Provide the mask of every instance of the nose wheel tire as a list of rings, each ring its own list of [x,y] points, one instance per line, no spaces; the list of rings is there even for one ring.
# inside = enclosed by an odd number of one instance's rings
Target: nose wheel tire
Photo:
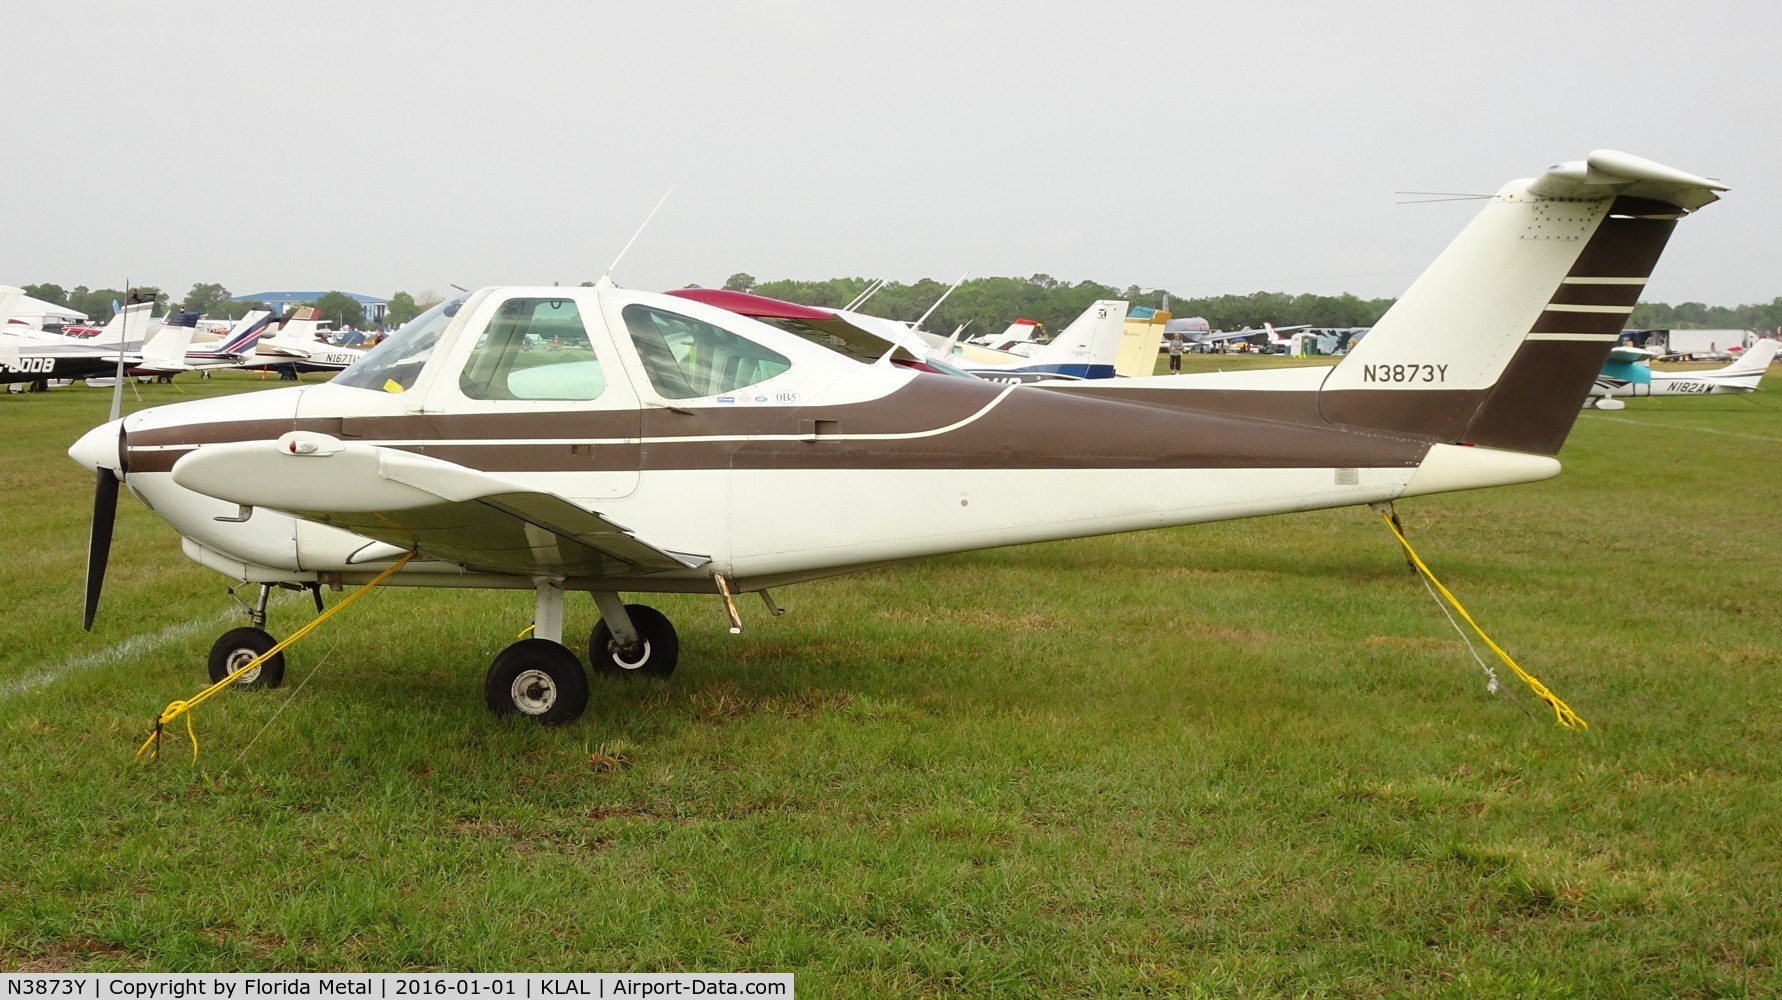
[[[221,681],[256,657],[270,650],[277,644],[275,639],[262,629],[251,627],[240,627],[225,633],[213,644],[208,661],[208,672],[213,683]],[[237,680],[235,686],[248,689],[277,688],[282,684],[285,668],[283,651],[269,658]]]
[[[544,639],[528,638],[508,646],[492,662],[485,680],[485,698],[490,710],[499,715],[523,715],[546,725],[561,725],[574,721],[584,712],[588,699],[587,677],[578,658],[561,644]]]
[[[631,648],[612,649],[613,635],[604,620],[595,625],[589,640],[589,659],[594,672],[606,674],[625,674],[666,677],[672,674],[678,660],[678,636],[670,620],[656,609],[644,605],[628,604],[625,609],[641,641]]]

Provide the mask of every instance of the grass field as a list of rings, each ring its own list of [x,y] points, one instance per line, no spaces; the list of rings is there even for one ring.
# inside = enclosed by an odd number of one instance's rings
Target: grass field
[[[97,389],[3,397],[6,644],[0,647],[0,970],[792,970],[802,996],[1418,995],[1459,996],[1748,996],[1782,992],[1782,712],[1782,589],[1773,540],[1782,493],[1782,378],[1756,396],[1632,401],[1619,413],[1585,412],[1561,456],[1567,471],[1543,484],[1408,501],[1398,508],[1419,551],[1501,644],[1591,723],[1587,732],[1564,731],[1511,677],[1497,697],[1374,514],[1362,508],[1009,549],[933,560],[779,591],[784,619],[745,602],[746,633],[731,637],[715,598],[649,598],[680,625],[682,668],[666,683],[596,678],[588,715],[552,731],[486,713],[480,692],[487,661],[530,620],[529,593],[375,591],[292,650],[285,689],[227,693],[197,710],[198,766],[182,733],[158,763],[131,761],[156,712],[203,687],[205,650],[234,617],[220,578],[185,561],[169,528],[125,498],[100,623],[90,635],[77,626],[91,481],[63,452],[108,406]],[[221,381],[142,388],[143,405],[246,386]],[[304,597],[275,604],[271,631],[286,635],[310,616]],[[595,613],[577,600],[569,629],[583,643]],[[1190,356],[1190,371],[1244,360]]]

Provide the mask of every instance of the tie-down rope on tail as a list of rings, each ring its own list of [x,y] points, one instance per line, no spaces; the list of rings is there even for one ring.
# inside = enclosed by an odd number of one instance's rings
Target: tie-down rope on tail
[[[189,699],[173,701],[160,713],[149,736],[136,752],[137,760],[152,748],[151,759],[158,759],[161,737],[167,724],[184,715],[191,740],[194,766],[198,757],[198,743],[190,712],[195,708],[301,638],[336,613],[401,569],[415,554],[409,552],[368,582],[264,653],[255,657],[222,679],[214,683]]]
[[[1416,553],[1388,510],[1380,510],[1381,516],[1401,545],[1413,566],[1510,670],[1527,685],[1538,698],[1554,710],[1558,724],[1570,729],[1586,729],[1589,725],[1537,679],[1525,671],[1500,647],[1496,644],[1474,620],[1458,600],[1439,580]]]

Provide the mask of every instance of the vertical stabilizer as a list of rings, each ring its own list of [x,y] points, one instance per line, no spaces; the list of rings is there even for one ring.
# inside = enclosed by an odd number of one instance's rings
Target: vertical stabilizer
[[[1506,184],[1322,384],[1318,411],[1330,422],[1426,434],[1452,441],[1549,455],[1557,453],[1680,217],[1716,199],[1724,185],[1622,153],[1598,150],[1585,161],[1557,165],[1539,177]]]
[[[1042,371],[1052,375],[1085,379],[1113,377],[1115,363],[1120,350],[1127,303],[1120,300],[1097,300],[1048,344],[1031,354],[1021,368],[1031,371]]]

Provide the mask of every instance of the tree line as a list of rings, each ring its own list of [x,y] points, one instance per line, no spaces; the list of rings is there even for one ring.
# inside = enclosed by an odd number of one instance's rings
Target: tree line
[[[886,282],[868,299],[861,311],[911,323],[932,310],[924,326],[945,333],[967,323],[972,334],[998,332],[1017,318],[1033,319],[1055,334],[1098,299],[1123,299],[1132,304],[1161,308],[1167,300],[1174,317],[1204,317],[1214,329],[1232,330],[1272,323],[1281,326],[1364,327],[1373,325],[1395,299],[1266,292],[1208,297],[1179,297],[1165,289],[1119,288],[1087,280],[1070,283],[1042,273],[1026,278],[994,277],[969,279],[948,295],[948,284],[929,278],[910,283]],[[1773,331],[1782,328],[1782,296],[1766,304],[1711,306],[1695,302],[1638,304],[1628,320],[1629,328],[1650,329],[1728,328]],[[845,307],[873,283],[864,277],[760,281],[742,272],[731,275],[722,287],[813,306]],[[22,286],[27,295],[77,310],[101,322],[112,314],[112,302],[127,303],[130,290],[63,286],[45,283]],[[224,285],[197,282],[176,306],[214,318],[239,319],[251,310],[270,308],[265,302],[234,301]],[[342,291],[329,291],[310,304],[338,326],[361,326],[364,322],[361,305]],[[393,293],[387,308],[386,325],[397,326],[442,300],[436,292]],[[175,305],[168,292],[156,286],[136,286],[138,297],[155,301],[162,312]]]
[[[1173,317],[1203,317],[1213,329],[1229,330],[1263,326],[1366,327],[1374,325],[1396,299],[1264,292],[1206,297],[1175,296],[1166,289],[1119,288],[1086,280],[1072,284],[1038,273],[1027,279],[1002,277],[967,280],[949,295],[924,325],[934,332],[948,332],[969,320],[973,332],[997,332],[1017,317],[1031,318],[1056,333],[1097,299],[1124,299],[1131,304],[1162,308],[1167,300]],[[1729,307],[1690,302],[1679,304],[1641,303],[1631,312],[1629,329],[1747,329],[1761,332],[1782,330],[1782,296],[1767,303]],[[871,285],[866,278],[835,278],[822,281],[782,280],[759,282],[747,273],[733,274],[723,287],[809,305],[840,308]],[[886,283],[861,310],[905,322],[917,320],[947,289],[947,285],[930,278],[910,284]]]
[[[1195,298],[1177,296],[1164,289],[1121,288],[1092,281],[1066,282],[1043,273],[1026,278],[992,277],[967,280],[947,295],[949,285],[929,278],[908,284],[887,282],[871,295],[860,311],[910,323],[933,309],[924,326],[931,331],[948,332],[967,323],[972,334],[999,332],[1016,318],[1032,319],[1055,334],[1099,299],[1114,299],[1161,309],[1167,300],[1171,314],[1178,318],[1200,316],[1216,329],[1260,328],[1263,324],[1350,327],[1371,326],[1393,301],[1389,299],[1364,300],[1352,295],[1330,296],[1268,292]],[[759,282],[745,272],[730,276],[723,287],[809,305],[840,308],[864,292],[872,282],[860,277],[807,281],[791,279]]]
[[[1675,306],[1663,303],[1642,303],[1636,306],[1628,321],[1631,329],[1737,329],[1771,332],[1782,330],[1782,296],[1766,304],[1749,304],[1732,307],[1710,306],[1696,302],[1686,302]]]

